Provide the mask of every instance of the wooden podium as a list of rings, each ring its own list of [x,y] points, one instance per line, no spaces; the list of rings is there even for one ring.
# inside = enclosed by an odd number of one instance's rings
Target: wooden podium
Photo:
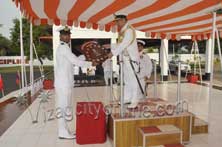
[[[192,114],[188,112],[185,112],[177,114],[161,116],[149,117],[135,117],[135,115],[131,115],[134,113],[129,111],[125,115],[125,117],[120,117],[120,113],[112,113],[108,118],[108,134],[113,143],[113,147],[136,147],[138,143],[138,129],[141,127],[145,127],[163,125],[173,125],[178,128],[181,129],[182,137],[182,142],[185,143],[190,141],[192,125]],[[158,103],[166,103],[160,99],[160,101],[156,101],[152,103],[149,104],[156,105],[154,104],[158,105]],[[163,139],[167,140],[167,134]],[[115,109],[118,109],[119,105],[118,107],[117,105]]]

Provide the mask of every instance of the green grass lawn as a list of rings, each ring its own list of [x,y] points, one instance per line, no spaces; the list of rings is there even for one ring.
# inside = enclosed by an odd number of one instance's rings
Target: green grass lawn
[[[21,67],[19,66],[15,66],[17,67],[0,67],[0,74],[15,73],[18,71],[21,71]],[[46,78],[53,79],[53,73],[54,69],[53,66],[44,66],[44,74],[48,74],[44,76],[46,76]],[[34,72],[40,72],[39,68],[38,66],[34,66]],[[26,72],[30,72],[30,69],[27,65],[26,70]]]
[[[11,73],[19,71],[21,71],[21,67],[19,66],[15,66],[17,67],[0,67],[0,73]],[[53,71],[53,66],[44,66],[44,71],[46,72]],[[34,71],[39,71],[39,67],[38,66],[34,66]],[[28,73],[30,70],[30,69],[27,65],[26,70]]]

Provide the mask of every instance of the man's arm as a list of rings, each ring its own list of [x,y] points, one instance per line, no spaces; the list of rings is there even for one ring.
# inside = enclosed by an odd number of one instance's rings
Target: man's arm
[[[91,67],[92,65],[92,63],[87,61],[84,61],[80,59],[78,59],[78,57],[74,55],[71,51],[72,50],[70,50],[67,48],[62,51],[65,58],[68,60],[73,64],[77,66],[84,67]]]
[[[85,61],[86,59],[87,58],[83,55],[81,55],[77,57],[79,60]]]
[[[133,30],[131,29],[127,29],[126,31],[122,42],[118,44],[113,46],[112,44],[111,48],[112,54],[115,56],[119,55],[122,51],[123,53],[123,50],[127,48],[130,44],[132,42],[133,36]]]

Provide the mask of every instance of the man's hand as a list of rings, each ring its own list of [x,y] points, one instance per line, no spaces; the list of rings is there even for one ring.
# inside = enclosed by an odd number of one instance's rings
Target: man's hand
[[[149,79],[146,75],[144,78],[144,82],[145,80],[147,82]]]
[[[99,64],[96,62],[92,62],[92,66],[97,66]]]
[[[113,55],[111,51],[108,55],[108,58],[112,58]]]

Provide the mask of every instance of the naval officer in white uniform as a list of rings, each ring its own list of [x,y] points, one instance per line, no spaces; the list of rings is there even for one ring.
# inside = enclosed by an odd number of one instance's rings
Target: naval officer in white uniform
[[[134,108],[136,107],[138,103],[138,99],[137,95],[139,88],[137,80],[133,70],[131,66],[131,62],[137,74],[139,71],[139,54],[137,44],[136,36],[136,32],[134,28],[130,25],[129,25],[127,20],[127,16],[123,15],[115,15],[115,21],[120,30],[118,38],[118,43],[116,44],[112,44],[111,47],[111,52],[109,55],[109,59],[113,56],[117,56],[121,54],[123,54],[123,59],[124,67],[123,65],[124,77],[124,103],[130,103],[130,105],[128,105],[128,108]],[[111,46],[106,46],[104,47],[108,48]]]
[[[71,105],[72,99],[72,89],[74,85],[73,72],[73,67],[74,65],[82,67],[87,67],[87,68],[92,66],[92,63],[78,59],[72,52],[70,46],[69,48],[70,38],[70,34],[71,34],[70,30],[71,29],[66,26],[61,27],[57,30],[60,32],[60,43],[57,49],[56,54],[55,61],[56,59],[55,68],[55,82],[56,102],[56,109],[60,111],[60,115],[58,119],[58,134],[59,138],[70,139],[74,139],[75,135],[70,133],[67,124],[66,119],[65,119],[68,108],[71,108],[72,104]]]
[[[138,91],[138,98],[142,98],[141,99],[145,97],[146,95],[146,84],[152,73],[153,65],[152,67],[152,62],[150,58],[147,54],[143,52],[145,44],[146,43],[142,40],[137,40],[138,48],[140,55],[140,73],[138,74],[139,76],[140,82],[143,89],[145,95],[142,94],[141,91]]]
[[[103,68],[104,72],[104,77],[106,86],[107,84],[108,86],[111,81],[109,80],[111,80],[112,72],[112,59],[107,59],[106,61],[102,63]]]

